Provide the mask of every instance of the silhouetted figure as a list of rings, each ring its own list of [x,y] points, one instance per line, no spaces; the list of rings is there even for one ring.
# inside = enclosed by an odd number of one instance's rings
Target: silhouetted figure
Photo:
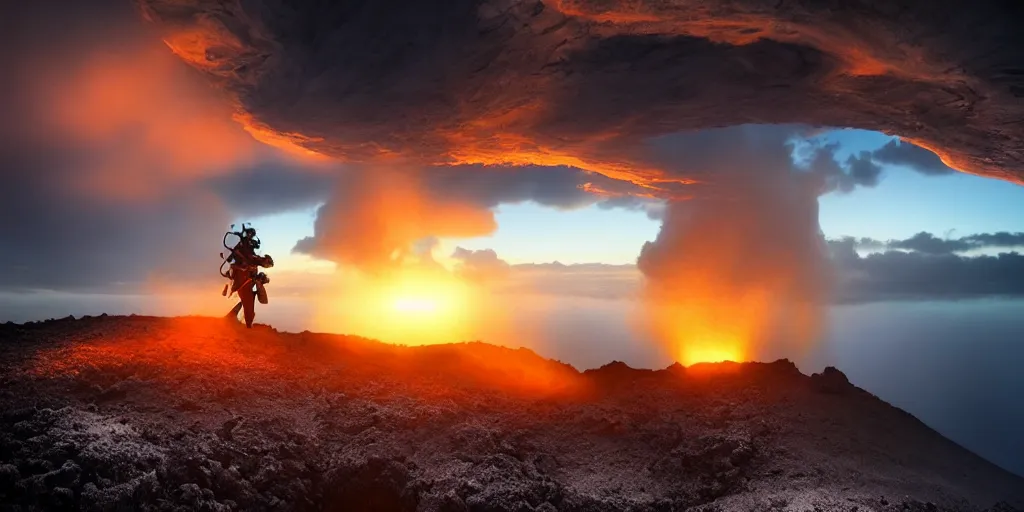
[[[230,296],[237,292],[240,302],[228,313],[227,317],[237,319],[238,311],[243,310],[246,327],[251,328],[255,315],[254,307],[256,299],[262,304],[268,304],[268,296],[264,285],[269,284],[269,279],[264,272],[258,272],[259,267],[271,268],[274,264],[273,259],[268,255],[260,256],[255,253],[260,247],[260,241],[254,228],[243,225],[242,231],[236,232],[228,231],[224,238],[224,246],[230,251],[221,266],[221,275],[230,279],[230,283],[225,285],[222,295]],[[228,247],[227,238],[233,235],[240,239],[233,247]],[[225,263],[229,265],[229,269],[225,273],[224,268]]]

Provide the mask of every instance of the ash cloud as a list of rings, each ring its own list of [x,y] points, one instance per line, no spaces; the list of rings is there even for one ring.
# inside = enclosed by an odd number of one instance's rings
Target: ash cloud
[[[1024,10],[1005,2],[981,2],[968,9],[955,3],[909,2],[896,11],[858,6],[748,0],[719,5],[662,2],[530,1],[510,3],[493,0],[390,2],[386,7],[369,0],[332,4],[264,0],[226,5],[197,1],[138,0],[138,4],[177,55],[234,95],[249,129],[271,140],[300,146],[337,158],[363,163],[398,157],[412,165],[461,164],[515,164],[568,165],[657,185],[666,196],[678,192],[664,182],[668,169],[649,166],[636,150],[645,138],[681,131],[750,123],[792,123],[852,127],[896,133],[919,146],[935,149],[951,167],[1019,182],[1024,174],[1024,158],[1015,149],[1024,128],[1012,121],[1023,116],[1021,74],[1008,71],[1022,68]],[[933,158],[901,143],[879,154],[886,161],[911,163],[926,174],[946,172]],[[872,169],[864,168],[854,175],[869,181]]]
[[[802,166],[794,161],[795,140],[808,129],[798,126],[742,126],[677,136],[661,141],[663,158],[674,160],[682,172],[700,172],[706,186],[695,199],[670,203],[658,237],[643,246],[636,265],[645,277],[644,294],[654,332],[671,354],[682,354],[685,361],[707,344],[736,344],[735,350],[760,351],[787,338],[803,346],[815,341],[820,331],[832,280],[826,243],[818,223],[818,195],[832,191],[849,191],[858,180],[835,159],[833,145],[804,148],[808,157]],[[728,357],[750,357],[735,352]]]

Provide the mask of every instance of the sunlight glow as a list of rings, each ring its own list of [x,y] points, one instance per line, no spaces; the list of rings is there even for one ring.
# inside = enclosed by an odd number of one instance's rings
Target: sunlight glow
[[[360,275],[345,286],[343,295],[334,298],[331,305],[317,316],[317,328],[322,331],[355,334],[392,343],[414,345],[461,342],[471,338],[480,316],[479,300],[472,299],[479,291],[467,283],[447,272],[413,267],[403,267],[383,275]]]
[[[393,306],[395,310],[405,313],[435,313],[439,306],[437,301],[432,298],[408,297],[400,297],[394,300]]]
[[[680,357],[681,365],[690,366],[698,363],[739,362],[744,361],[743,348],[742,343],[736,340],[720,339],[703,340],[687,344],[682,347]]]
[[[713,363],[725,361],[742,362],[750,360],[761,336],[768,323],[768,301],[761,294],[748,294],[739,299],[727,298],[712,299],[708,293],[673,301],[667,301],[652,305],[650,309],[654,326],[660,333],[658,337],[668,343],[667,349],[684,367],[700,363]]]

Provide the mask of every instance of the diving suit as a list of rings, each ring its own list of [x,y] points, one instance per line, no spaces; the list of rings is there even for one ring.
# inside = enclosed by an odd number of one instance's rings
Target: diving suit
[[[244,319],[247,328],[251,328],[255,315],[255,301],[259,300],[261,304],[268,304],[268,297],[265,287],[269,282],[269,277],[264,273],[258,271],[259,267],[270,268],[274,265],[273,259],[268,255],[261,256],[256,253],[260,246],[260,240],[256,237],[254,228],[244,226],[241,232],[229,232],[225,234],[225,247],[231,251],[222,264],[221,275],[231,280],[225,287],[221,294],[229,297],[234,294],[238,294],[239,301],[226,316],[236,319],[240,310],[244,310]],[[233,247],[228,247],[226,242],[229,235],[235,235],[240,239]],[[227,273],[223,269],[224,263],[230,265]]]

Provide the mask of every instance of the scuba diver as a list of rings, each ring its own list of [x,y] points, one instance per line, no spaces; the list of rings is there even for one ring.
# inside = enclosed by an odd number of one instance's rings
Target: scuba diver
[[[244,319],[247,328],[251,328],[255,315],[255,299],[262,304],[268,304],[268,297],[265,287],[269,282],[269,278],[264,272],[258,272],[258,267],[270,268],[275,265],[270,255],[260,256],[256,254],[261,244],[254,228],[242,224],[242,231],[229,231],[224,235],[223,244],[229,251],[227,257],[221,252],[222,261],[220,271],[221,275],[231,281],[223,287],[222,295],[230,297],[237,292],[240,301],[225,317],[237,320],[238,311],[244,310]],[[233,247],[228,245],[229,236],[237,237],[238,241]],[[225,265],[230,265],[226,271]]]

